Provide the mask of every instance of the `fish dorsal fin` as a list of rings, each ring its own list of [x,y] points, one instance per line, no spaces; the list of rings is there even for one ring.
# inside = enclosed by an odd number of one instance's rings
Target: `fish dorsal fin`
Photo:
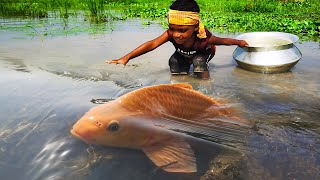
[[[193,88],[190,84],[184,83],[177,83],[175,84],[170,84],[173,86],[184,88],[189,89],[193,89]]]
[[[143,148],[143,150],[147,156],[151,159],[153,163],[165,171],[170,172],[181,172],[186,173],[197,172],[196,161],[194,154],[194,153],[189,144],[185,141],[181,139],[180,140],[174,139],[167,141],[153,144]]]

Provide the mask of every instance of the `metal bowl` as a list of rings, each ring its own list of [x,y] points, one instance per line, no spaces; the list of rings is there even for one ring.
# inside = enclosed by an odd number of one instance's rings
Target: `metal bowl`
[[[251,71],[263,73],[279,73],[288,71],[297,64],[300,59],[301,59],[302,55],[298,48],[294,45],[299,39],[296,35],[280,32],[253,32],[251,33],[247,33],[237,36],[237,40],[238,39],[246,40],[249,46],[243,48],[237,47],[233,53],[233,57],[241,68]]]

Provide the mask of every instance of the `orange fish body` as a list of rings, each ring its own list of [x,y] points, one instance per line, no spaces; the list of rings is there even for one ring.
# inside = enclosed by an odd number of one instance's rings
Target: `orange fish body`
[[[75,136],[88,143],[99,144],[108,146],[129,148],[142,149],[149,158],[159,167],[168,172],[197,172],[196,162],[193,150],[185,140],[183,135],[175,130],[187,129],[191,127],[199,127],[201,131],[209,133],[215,129],[219,129],[217,125],[224,123],[218,119],[221,117],[236,124],[246,124],[246,122],[236,117],[232,109],[223,105],[222,103],[197,91],[193,90],[191,86],[187,84],[165,84],[147,87],[133,91],[122,96],[113,101],[94,107],[81,118],[72,128],[71,133]]]

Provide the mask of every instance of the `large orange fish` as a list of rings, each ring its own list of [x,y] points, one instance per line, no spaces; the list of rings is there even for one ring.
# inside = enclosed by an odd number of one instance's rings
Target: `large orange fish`
[[[141,149],[152,161],[156,165],[166,171],[171,172],[197,172],[197,166],[194,151],[186,140],[186,136],[193,134],[198,134],[202,135],[207,139],[215,141],[232,143],[237,141],[237,138],[243,138],[238,134],[242,132],[239,127],[247,126],[247,122],[235,116],[234,112],[230,106],[225,105],[220,102],[197,91],[193,90],[191,85],[185,84],[165,84],[161,85],[151,86],[133,91],[105,104],[99,105],[93,108],[82,117],[72,128],[71,133],[75,136],[90,144],[99,144],[108,146]]]

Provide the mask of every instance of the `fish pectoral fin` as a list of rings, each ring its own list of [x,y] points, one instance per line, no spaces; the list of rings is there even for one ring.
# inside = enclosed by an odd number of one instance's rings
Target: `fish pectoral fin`
[[[193,88],[190,84],[184,83],[177,83],[175,84],[170,84],[173,86],[184,88],[189,89],[193,89]]]
[[[154,144],[143,148],[143,150],[147,156],[151,159],[153,163],[165,171],[170,172],[181,172],[188,173],[195,172],[197,171],[196,160],[194,154],[194,153],[191,147],[186,141],[182,140],[173,139],[171,140]]]

